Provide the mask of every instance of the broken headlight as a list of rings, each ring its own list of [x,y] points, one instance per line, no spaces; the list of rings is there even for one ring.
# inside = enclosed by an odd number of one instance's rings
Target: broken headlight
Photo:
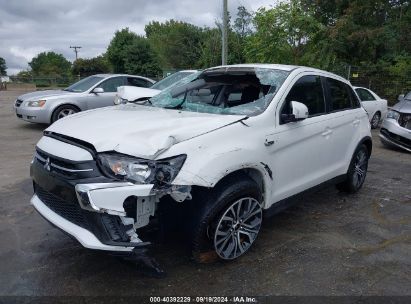
[[[149,160],[136,158],[121,154],[116,154],[104,153],[99,155],[99,160],[104,172],[108,175],[117,179],[131,182],[139,184],[154,184],[160,186],[171,183],[177,175],[183,165],[187,155],[182,155],[160,160]]]
[[[399,117],[400,117],[400,113],[396,111],[389,109],[391,110],[388,110],[387,114],[387,118],[389,119],[393,119],[398,121]]]

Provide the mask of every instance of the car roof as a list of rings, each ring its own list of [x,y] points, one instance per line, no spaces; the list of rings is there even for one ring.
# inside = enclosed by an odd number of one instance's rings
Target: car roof
[[[332,77],[336,78],[345,82],[349,82],[346,79],[336,74],[326,71],[315,68],[310,67],[293,65],[275,64],[260,64],[262,63],[257,64],[253,63],[255,64],[243,64],[227,65],[223,65],[206,69],[205,71],[209,70],[225,68],[259,68],[274,69],[286,71],[291,72],[295,70],[297,70],[300,72],[319,72],[327,74]]]
[[[100,74],[90,75],[93,76],[103,77],[105,78],[119,76],[120,76],[137,77],[146,79],[150,79],[147,77],[146,77],[138,75],[122,74],[111,74],[107,73],[105,74]]]

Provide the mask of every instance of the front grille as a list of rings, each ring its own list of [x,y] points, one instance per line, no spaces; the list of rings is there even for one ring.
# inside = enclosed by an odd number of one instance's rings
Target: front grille
[[[401,136],[388,131],[388,130],[383,128],[380,132],[389,139],[396,143],[401,144],[409,148],[411,148],[411,140]]]
[[[69,202],[61,199],[55,195],[43,189],[37,185],[35,185],[35,193],[44,204],[54,212],[69,221],[83,228],[88,229],[87,222],[84,215],[84,212],[88,212],[82,209],[77,202]]]
[[[35,156],[36,160],[50,172],[56,173],[69,179],[77,179],[90,177],[98,175],[96,165],[94,161],[87,161],[82,163],[78,163],[72,162],[68,160],[59,159],[52,155],[46,153],[37,148]]]
[[[20,107],[23,102],[23,100],[17,99],[15,103],[16,108],[17,107]]]
[[[398,121],[399,125],[403,127],[411,130],[411,114],[401,114]]]

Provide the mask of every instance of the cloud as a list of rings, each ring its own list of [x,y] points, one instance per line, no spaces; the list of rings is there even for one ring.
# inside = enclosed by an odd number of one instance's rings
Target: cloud
[[[170,19],[182,20],[201,26],[214,26],[215,20],[220,19],[222,12],[222,0],[203,1],[194,0],[155,0],[151,1],[141,0],[69,0],[36,0],[35,3],[31,0],[12,1],[8,0],[0,0],[0,56],[6,60],[9,75],[28,68],[28,62],[39,52],[51,50],[62,54],[68,59],[72,61],[75,56],[73,50],[68,47],[72,45],[82,45],[79,56],[84,58],[99,55],[105,51],[116,30],[127,27],[139,34],[144,34],[144,25],[153,20],[162,21]],[[239,5],[243,5],[249,10],[255,11],[260,7],[275,4],[274,0],[228,0],[230,13],[234,16]]]

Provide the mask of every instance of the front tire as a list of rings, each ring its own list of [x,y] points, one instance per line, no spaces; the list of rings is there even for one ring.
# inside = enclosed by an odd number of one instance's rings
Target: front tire
[[[370,124],[371,124],[371,128],[374,129],[378,128],[381,118],[381,116],[380,112],[376,112],[372,118]]]
[[[343,183],[337,184],[338,189],[343,192],[354,193],[358,191],[362,186],[365,180],[368,166],[369,153],[367,147],[362,143],[355,151],[350,164],[348,171],[346,175],[346,179]]]
[[[80,111],[77,107],[70,105],[64,105],[60,106],[54,111],[51,119],[51,123],[53,123],[58,120],[65,117],[76,113]]]
[[[262,196],[260,188],[252,179],[245,175],[229,177],[218,184],[211,190],[202,189],[193,196],[192,207],[190,214],[191,223],[187,229],[191,234],[191,249],[194,260],[200,263],[206,263],[213,262],[219,259],[226,260],[233,260],[244,254],[249,250],[259,234],[262,222]]]

